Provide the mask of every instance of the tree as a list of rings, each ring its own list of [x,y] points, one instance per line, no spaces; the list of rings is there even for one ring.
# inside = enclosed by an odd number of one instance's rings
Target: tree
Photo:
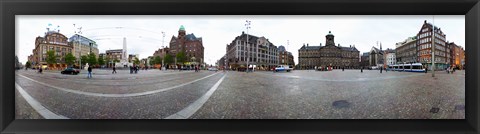
[[[134,61],[133,61],[135,65],[139,65],[140,63],[139,59],[136,57],[135,57]]]
[[[173,56],[169,55],[168,53],[164,58],[164,62],[165,64],[169,64],[174,62]],[[177,60],[178,62],[178,59]]]
[[[89,65],[96,65],[97,63],[96,55],[94,53],[90,53],[88,56],[87,63],[88,61]]]
[[[74,63],[76,59],[76,57],[74,57],[72,53],[69,53],[65,56],[64,60],[65,58],[65,62],[68,66],[69,65],[75,64]]]
[[[176,54],[177,62],[179,63],[183,63],[187,61],[187,58],[185,52],[182,51]]]
[[[156,56],[153,61],[154,64],[161,64],[162,62],[162,58],[160,56]]]
[[[82,57],[81,55],[81,61],[82,65],[85,65],[88,61],[88,56],[87,55],[83,55]]]
[[[30,61],[27,61],[25,65],[27,67],[25,68],[30,68],[31,66],[31,65]]]
[[[120,59],[119,61],[116,57],[113,61],[115,63],[121,62],[120,61]]]
[[[111,57],[105,57],[105,58],[104,62],[108,64],[110,64],[111,61],[113,61],[109,58]]]
[[[154,58],[149,58],[149,65],[152,66],[155,64],[156,64],[154,60]]]
[[[48,51],[47,52],[46,62],[49,64],[56,64],[57,62],[56,58],[58,57],[55,55],[55,51],[51,50],[50,50]]]
[[[98,60],[97,64],[98,63],[100,65],[105,65],[105,59],[104,61],[103,57],[99,57]]]

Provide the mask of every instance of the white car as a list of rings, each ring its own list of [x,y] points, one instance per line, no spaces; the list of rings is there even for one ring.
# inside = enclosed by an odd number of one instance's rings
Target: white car
[[[289,72],[293,70],[293,68],[292,68],[288,65],[280,65],[276,67],[274,71],[274,72],[278,72],[283,71]]]
[[[207,69],[210,71],[218,71],[218,69],[214,67],[211,67]]]

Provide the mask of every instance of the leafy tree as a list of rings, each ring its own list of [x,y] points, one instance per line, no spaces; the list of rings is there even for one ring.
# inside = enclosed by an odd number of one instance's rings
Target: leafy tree
[[[105,65],[105,61],[103,57],[99,57],[98,60],[97,64],[98,63],[100,65]]]
[[[87,55],[83,55],[82,57],[81,55],[81,64],[84,65],[88,62],[88,56]]]
[[[155,64],[154,58],[150,58],[149,61],[149,65],[151,66]]]
[[[96,55],[94,53],[90,53],[88,56],[87,63],[88,61],[89,65],[96,65],[97,63]]]
[[[109,58],[111,57],[105,57],[105,58],[104,62],[108,64],[110,64],[111,61],[113,61]]]
[[[64,60],[65,58],[65,62],[67,65],[71,65],[74,64],[74,63],[76,59],[76,57],[73,57],[75,56],[71,53],[69,53],[65,56]]]
[[[31,62],[29,61],[27,61],[25,65],[27,67],[25,68],[30,68],[31,66]]]
[[[134,61],[133,61],[135,65],[139,65],[140,64],[140,60],[136,57],[135,57]]]
[[[47,52],[46,62],[49,64],[56,64],[57,62],[56,58],[58,57],[55,55],[55,51],[51,50],[50,50],[48,51]]]
[[[187,58],[185,52],[182,51],[176,54],[177,61],[178,63],[182,63],[187,61]]]
[[[174,59],[173,56],[172,56],[168,54],[164,57],[164,62],[165,64],[169,64],[174,63]],[[178,63],[178,58],[177,61]]]
[[[120,59],[119,61],[116,57],[113,61],[115,63],[121,62],[120,61]]]
[[[154,64],[161,64],[162,62],[162,58],[160,56],[156,56],[153,61]]]

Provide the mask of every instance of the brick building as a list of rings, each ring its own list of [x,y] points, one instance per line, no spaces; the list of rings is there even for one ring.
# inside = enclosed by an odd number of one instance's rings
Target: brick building
[[[193,65],[198,65],[203,63],[204,61],[204,48],[203,44],[202,39],[201,37],[196,37],[193,33],[191,34],[186,34],[186,31],[183,25],[179,29],[178,33],[178,37],[172,36],[170,43],[169,54],[175,57],[177,53],[181,52],[185,52],[187,60],[185,63],[178,63],[176,64]]]
[[[31,60],[33,66],[36,67],[44,67],[42,68],[48,67],[51,69],[62,69],[67,67],[66,63],[65,62],[65,57],[68,53],[72,53],[73,55],[73,47],[72,45],[68,43],[68,38],[64,35],[60,33],[58,32],[60,31],[51,31],[47,30],[47,31],[43,37],[38,36],[35,40],[35,47],[32,51],[33,54],[29,57],[29,60]],[[56,61],[57,64],[47,64],[47,51],[54,51],[56,56],[57,56]]]

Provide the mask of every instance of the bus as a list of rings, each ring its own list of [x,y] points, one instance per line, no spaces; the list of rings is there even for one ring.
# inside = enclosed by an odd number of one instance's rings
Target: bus
[[[387,69],[393,71],[397,71],[414,72],[424,72],[426,71],[424,67],[421,63],[412,63],[410,64],[401,64],[389,65]]]

